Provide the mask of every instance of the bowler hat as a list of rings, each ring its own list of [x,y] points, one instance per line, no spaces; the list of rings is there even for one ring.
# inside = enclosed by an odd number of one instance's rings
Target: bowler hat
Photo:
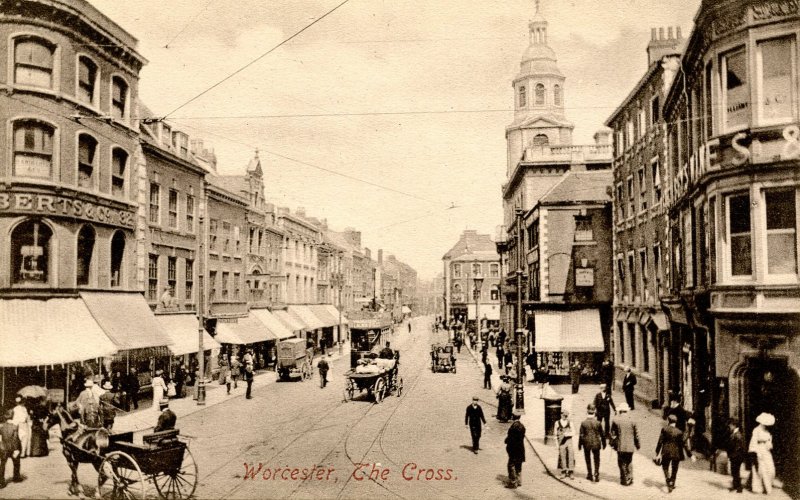
[[[677,415],[673,414],[670,414],[668,417],[668,422],[671,423],[677,423],[678,419]]]
[[[163,399],[159,401],[159,408],[161,409],[168,408],[169,406],[169,400],[167,399]]]

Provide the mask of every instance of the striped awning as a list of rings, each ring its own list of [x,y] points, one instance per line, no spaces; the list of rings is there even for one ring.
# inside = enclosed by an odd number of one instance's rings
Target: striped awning
[[[602,333],[599,313],[598,309],[584,309],[573,311],[535,311],[535,348],[537,352],[603,352],[605,348]]]
[[[291,315],[285,310],[275,310],[271,313],[280,321],[290,330],[294,332],[302,331],[304,328],[304,324],[300,321]]]
[[[302,305],[290,305],[288,308],[289,313],[301,321],[304,325],[304,329],[312,331],[327,326],[310,310],[308,306]]]
[[[170,337],[156,320],[154,315],[141,293],[133,292],[116,293],[112,292],[81,292],[80,295],[95,320],[120,351],[165,347],[173,343]]]
[[[258,319],[253,314],[233,320],[218,321],[216,328],[216,340],[221,343],[234,344],[240,345],[247,344],[251,344],[271,340],[277,340],[277,337]]]

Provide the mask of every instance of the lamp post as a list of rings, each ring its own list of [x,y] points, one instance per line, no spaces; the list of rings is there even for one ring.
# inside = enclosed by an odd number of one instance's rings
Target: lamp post
[[[516,223],[516,251],[517,255],[516,284],[516,304],[515,327],[515,336],[517,360],[516,400],[515,409],[524,414],[524,395],[523,358],[524,328],[522,312],[522,281],[523,271],[522,267],[523,239],[522,223],[523,211],[520,207],[515,209]]]
[[[477,276],[473,278],[474,286],[473,294],[476,308],[475,313],[475,322],[476,338],[480,341],[481,339],[480,326],[479,305],[482,286],[483,282],[483,278]]]
[[[199,375],[196,380],[197,405],[206,405],[205,368],[204,341],[205,319],[207,315],[207,299],[206,292],[208,287],[206,281],[208,274],[208,257],[207,253],[208,243],[208,231],[206,227],[206,220],[205,213],[208,201],[206,198],[200,208],[201,211],[198,218],[199,226],[199,233],[198,237],[200,242],[198,256],[200,259],[200,265],[199,288],[197,298],[198,342],[198,365]]]
[[[342,300],[343,278],[341,271],[334,271],[331,277],[332,285],[338,289],[338,308],[339,312],[338,333],[338,344],[339,354],[343,353],[342,352],[342,342],[343,344],[342,335]]]

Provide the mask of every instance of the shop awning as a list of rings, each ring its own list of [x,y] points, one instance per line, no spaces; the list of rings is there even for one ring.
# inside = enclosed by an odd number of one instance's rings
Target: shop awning
[[[657,331],[669,331],[669,323],[666,316],[663,312],[657,312],[650,315],[648,325],[653,325]]]
[[[500,321],[500,309],[499,305],[492,304],[490,305],[482,305],[479,312],[482,319]]]
[[[304,329],[312,331],[324,327],[323,323],[311,311],[308,306],[303,305],[291,306],[291,304],[288,308],[289,313],[301,321],[304,325]]]
[[[332,327],[338,325],[338,311],[334,314],[330,313],[325,305],[319,304],[321,305],[308,305],[309,309],[323,322],[325,327]]]
[[[574,311],[539,311],[535,312],[536,343],[535,348],[537,352],[604,352],[604,345],[600,321],[599,311],[594,308]]]
[[[266,309],[251,309],[250,314],[255,316],[277,339],[283,339],[296,337],[290,329],[289,329],[268,310]]]
[[[109,356],[113,355],[118,349],[95,320],[83,300],[79,298],[52,298],[47,300],[25,299],[8,299],[0,300],[0,367],[16,367],[59,364]]]
[[[218,320],[216,330],[216,340],[221,343],[234,344],[251,344],[271,340],[277,340],[277,338],[261,321],[251,314],[247,316],[232,319]]]
[[[106,292],[81,292],[80,295],[91,314],[99,325],[120,351],[151,348],[168,346],[173,343],[171,339],[156,320],[154,315],[141,293],[131,292],[118,293]]]
[[[330,304],[326,304],[322,306],[328,311],[328,313],[336,319],[336,323],[339,324],[339,318],[341,318],[341,324],[348,324],[348,320],[344,314],[340,314],[338,309],[334,305]]]
[[[169,314],[167,315],[155,315],[156,319],[163,329],[169,335],[173,342],[169,347],[170,352],[174,355],[178,356],[190,353],[197,353],[199,349],[198,326],[198,322],[197,317],[193,314]],[[221,347],[219,343],[204,330],[203,333],[203,350],[218,349]]]
[[[404,305],[401,310],[403,314],[411,314],[412,312],[410,308]]]
[[[294,332],[301,331],[304,329],[304,324],[297,319],[291,315],[285,310],[275,310],[271,312],[280,321],[290,330]]]

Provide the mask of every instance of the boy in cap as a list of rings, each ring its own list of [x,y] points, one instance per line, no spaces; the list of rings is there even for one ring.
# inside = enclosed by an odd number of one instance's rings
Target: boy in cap
[[[465,425],[469,426],[472,439],[472,443],[473,453],[477,454],[479,449],[479,443],[481,435],[482,427],[486,422],[482,408],[478,403],[479,398],[475,395],[472,399],[472,403],[466,408],[465,421]]]
[[[569,413],[566,409],[562,409],[561,414],[561,419],[556,422],[554,432],[559,448],[559,454],[558,467],[561,472],[561,477],[568,477],[574,480],[573,471],[575,464],[573,441],[574,432],[573,425],[569,417]]]
[[[581,424],[579,432],[578,450],[583,449],[587,471],[587,479],[594,482],[599,482],[600,450],[606,448],[606,438],[601,424],[594,416],[596,410],[593,404],[587,405],[587,417]],[[594,460],[594,470],[592,467],[592,456]]]

